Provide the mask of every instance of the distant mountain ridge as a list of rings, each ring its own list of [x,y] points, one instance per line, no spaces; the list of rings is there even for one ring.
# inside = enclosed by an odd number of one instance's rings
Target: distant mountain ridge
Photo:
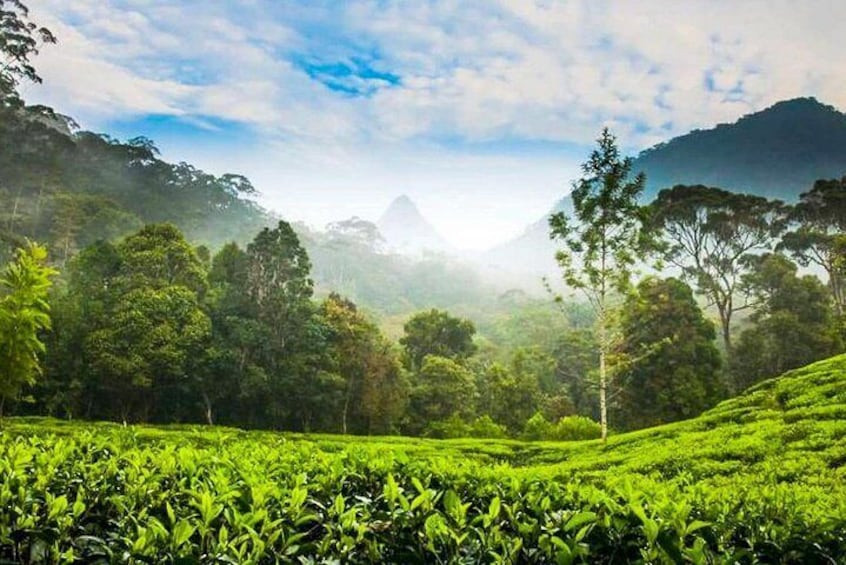
[[[642,151],[633,161],[633,171],[646,173],[647,182],[643,200],[648,203],[663,189],[679,184],[701,184],[793,202],[819,178],[839,178],[846,174],[846,114],[813,98],[797,98],[780,102],[764,110],[744,116],[732,124],[721,124],[711,129],[693,131]],[[486,252],[482,260],[487,265],[536,274],[555,274],[557,270],[554,260],[555,246],[549,239],[548,216],[567,207],[572,211],[572,201],[566,196],[545,216],[529,226],[523,234]]]
[[[550,268],[555,266],[554,258],[555,246],[550,239],[548,220],[549,216],[560,211],[572,214],[573,204],[570,196],[566,196],[557,202],[554,206],[545,216],[528,226],[522,234],[513,239],[492,248],[483,254],[481,260],[484,266],[489,268],[512,269],[516,267],[519,272],[542,274],[550,274]]]
[[[643,151],[633,162],[633,171],[645,173],[647,178],[646,200],[651,200],[662,189],[678,184],[702,184],[789,201],[797,201],[799,195],[810,188],[815,180],[822,178],[841,178],[846,171],[846,114],[813,98],[797,98],[780,102],[764,110],[744,116],[732,124],[721,124],[711,129],[693,131]]]

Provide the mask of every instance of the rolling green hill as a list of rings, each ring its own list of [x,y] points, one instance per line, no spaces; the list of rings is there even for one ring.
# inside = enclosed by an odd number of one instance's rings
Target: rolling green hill
[[[5,421],[0,446],[0,559],[102,562],[248,562],[563,563],[837,563],[846,553],[846,355],[823,361],[760,384],[695,419],[612,437],[605,446],[597,442],[549,443],[296,435],[196,427],[134,427],[21,419]]]

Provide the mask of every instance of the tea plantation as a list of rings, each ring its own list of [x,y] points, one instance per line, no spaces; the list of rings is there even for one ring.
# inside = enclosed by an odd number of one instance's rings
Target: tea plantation
[[[0,441],[0,563],[494,563],[837,563],[846,560],[846,360],[842,355],[761,384],[693,420],[612,437],[605,446],[598,442],[550,443],[292,435],[197,427],[132,427],[27,419],[5,420]]]

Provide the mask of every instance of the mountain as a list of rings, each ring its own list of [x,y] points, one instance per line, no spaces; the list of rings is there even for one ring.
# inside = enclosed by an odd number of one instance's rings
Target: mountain
[[[680,184],[701,184],[793,202],[819,178],[839,178],[846,174],[846,114],[813,98],[798,98],[780,102],[764,110],[743,117],[731,124],[721,124],[711,129],[694,131],[642,151],[633,162],[633,172],[645,172],[647,179],[644,201],[651,201],[661,189]],[[555,274],[557,270],[554,260],[555,246],[549,241],[547,219],[551,213],[573,204],[565,197],[546,215],[528,227],[522,235],[490,250],[484,255],[483,262],[488,266],[534,274]]]
[[[789,201],[794,201],[819,178],[841,178],[846,172],[846,114],[813,98],[799,98],[780,102],[762,111],[745,116],[731,124],[721,124],[712,129],[694,131],[643,151],[634,161],[633,170],[645,172],[647,178],[646,198],[650,200],[662,189],[678,184],[702,184]]]
[[[452,251],[452,247],[444,239],[423,216],[416,206],[408,196],[403,195],[396,198],[388,207],[377,222],[378,229],[390,248],[401,253],[411,255],[418,255],[426,251],[433,251],[437,252]]]
[[[522,234],[485,252],[481,258],[482,266],[492,270],[516,271],[539,276],[552,274],[557,266],[554,259],[555,249],[555,244],[550,240],[548,219],[551,214],[563,211],[571,215],[573,208],[572,199],[568,196],[558,201],[548,213],[526,228]]]

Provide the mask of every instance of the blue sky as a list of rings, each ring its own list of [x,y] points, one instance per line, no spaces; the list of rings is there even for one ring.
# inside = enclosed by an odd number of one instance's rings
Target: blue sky
[[[30,0],[33,17],[53,30],[61,43],[45,48],[36,62],[45,83],[27,88],[25,96],[76,117],[84,127],[123,137],[152,136],[168,159],[189,161],[216,173],[231,171],[249,175],[261,192],[262,203],[287,217],[317,226],[354,215],[375,219],[392,198],[404,193],[412,197],[432,223],[459,248],[485,248],[517,234],[565,194],[599,129],[610,125],[630,153],[696,128],[726,122],[786,98],[809,95],[846,109],[846,59],[840,48],[846,1],[652,1],[624,2],[532,0],[432,1],[351,0],[343,2],[252,0],[238,2],[155,0]]]

